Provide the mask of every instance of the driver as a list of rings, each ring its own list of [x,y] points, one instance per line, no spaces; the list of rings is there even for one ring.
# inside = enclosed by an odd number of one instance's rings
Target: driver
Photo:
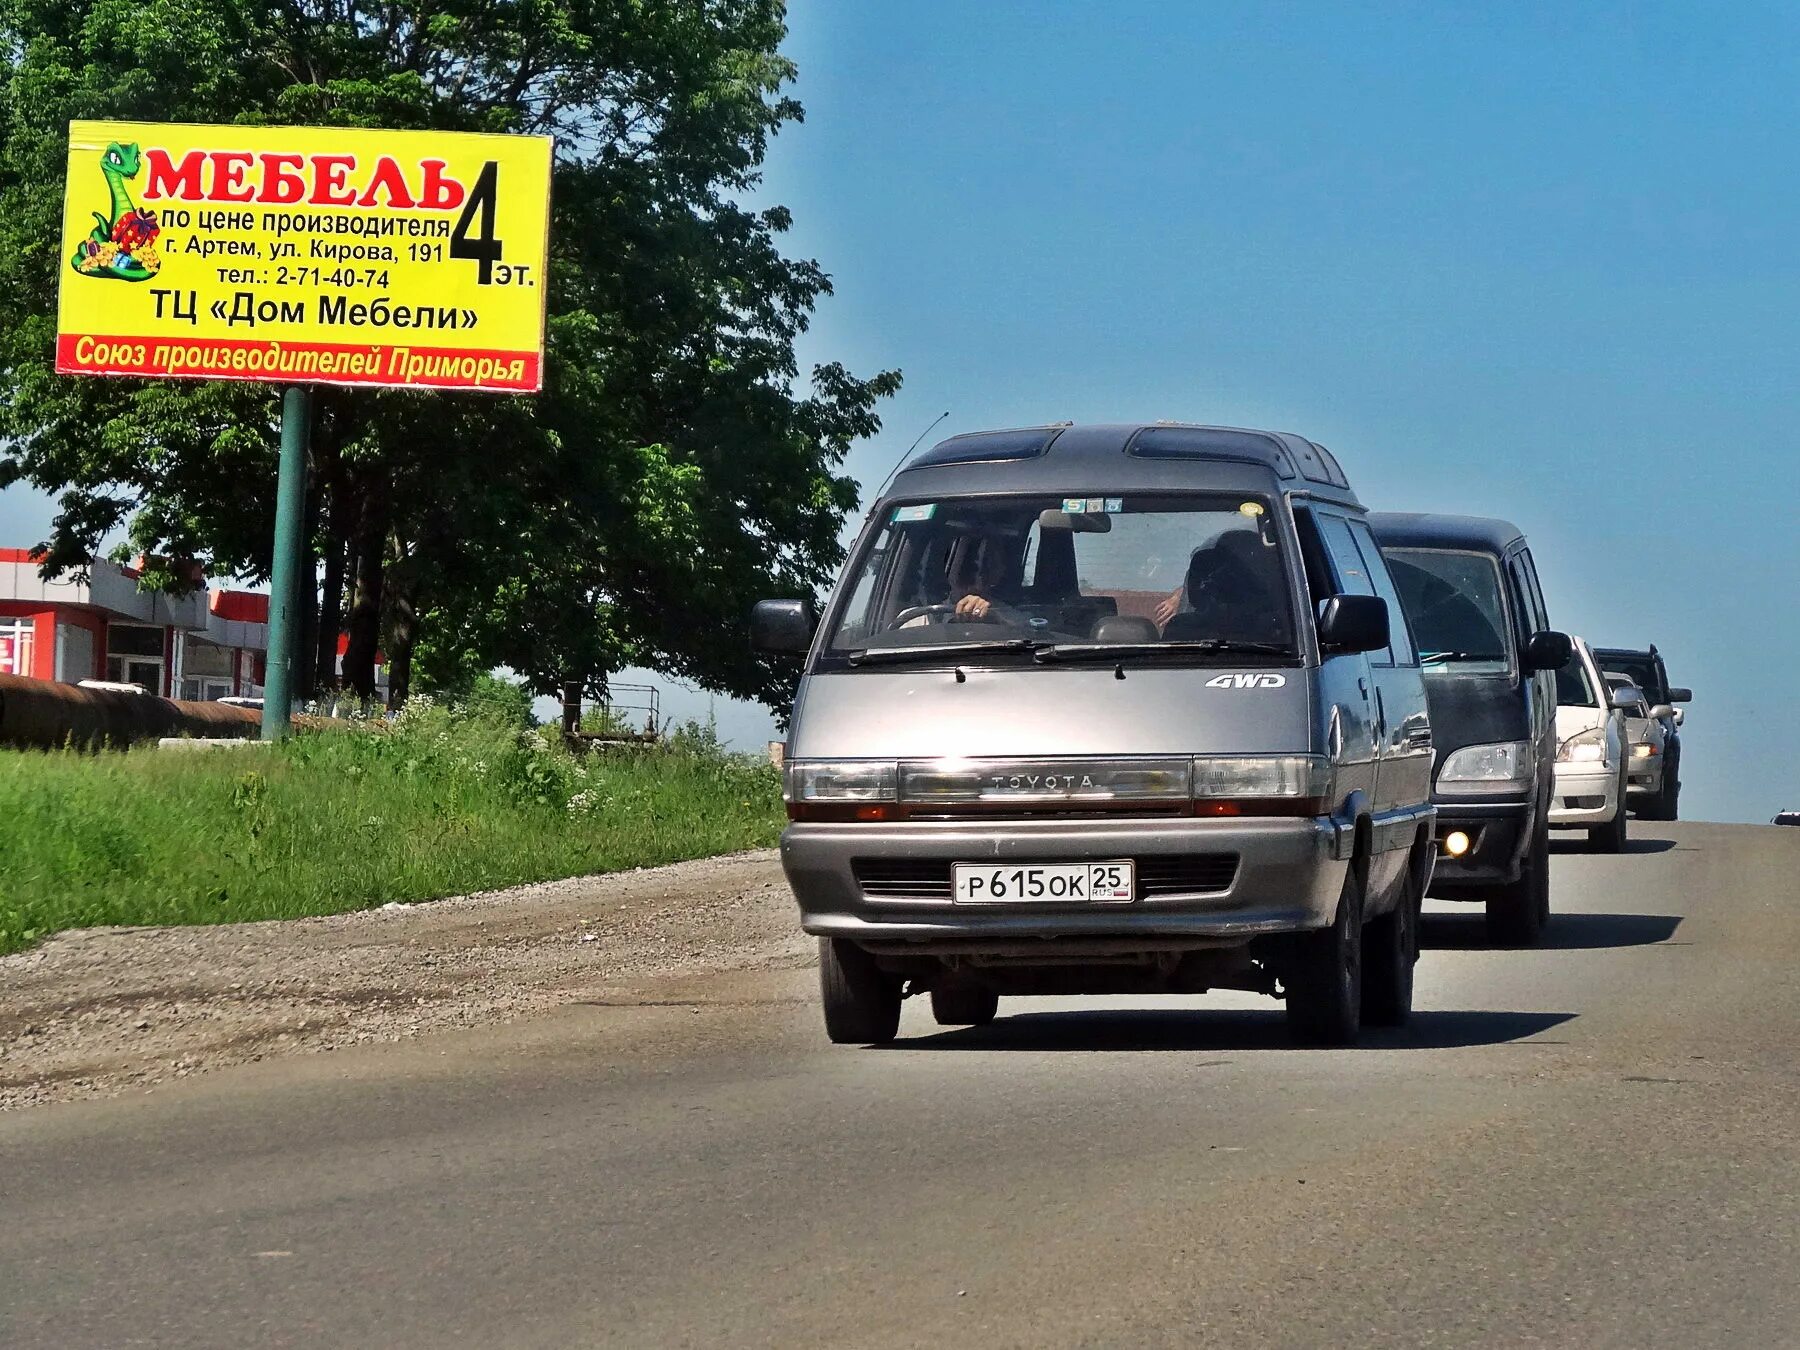
[[[1005,542],[998,536],[970,537],[957,553],[947,577],[943,601],[936,608],[946,622],[1024,622],[1019,614],[996,598],[1004,592],[1009,571]],[[898,625],[902,627],[918,627],[933,622],[929,614],[920,614]]]
[[[994,535],[971,541],[962,552],[950,578],[949,597],[959,597],[951,601],[954,619],[966,621],[1018,622],[1018,617],[1012,609],[994,599],[1005,586],[1008,570],[1003,541]]]

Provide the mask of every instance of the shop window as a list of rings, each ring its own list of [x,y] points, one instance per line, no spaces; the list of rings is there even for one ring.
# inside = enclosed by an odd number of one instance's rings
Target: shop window
[[[0,619],[0,674],[27,676],[31,675],[34,629],[34,620],[10,620]]]
[[[149,626],[114,623],[108,625],[107,648],[107,679],[113,682],[135,684],[149,693],[161,694],[163,685],[163,629]]]
[[[58,623],[56,629],[57,644],[55,670],[55,679],[72,683],[95,678],[94,635],[89,629],[76,624]]]

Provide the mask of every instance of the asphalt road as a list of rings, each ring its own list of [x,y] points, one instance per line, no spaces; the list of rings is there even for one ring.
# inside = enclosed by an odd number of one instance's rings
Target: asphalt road
[[[229,1070],[139,1096],[0,1115],[0,1343],[29,1346],[1062,1344],[1736,1346],[1800,1345],[1800,829],[1639,825],[1631,853],[1617,859],[1558,853],[1550,943],[1538,951],[1486,951],[1475,910],[1432,905],[1414,1025],[1348,1052],[1286,1049],[1278,1004],[1254,998],[1008,1002],[990,1030],[942,1032],[910,1004],[897,1047],[830,1048],[819,1029],[809,972],[709,976],[657,1006],[580,1006],[518,1025]]]

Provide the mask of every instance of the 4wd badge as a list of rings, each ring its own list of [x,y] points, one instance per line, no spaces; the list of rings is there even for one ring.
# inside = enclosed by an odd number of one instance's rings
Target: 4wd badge
[[[1285,675],[1274,672],[1254,672],[1252,673],[1226,673],[1215,676],[1206,681],[1206,687],[1217,688],[1263,689],[1284,687],[1287,681]]]

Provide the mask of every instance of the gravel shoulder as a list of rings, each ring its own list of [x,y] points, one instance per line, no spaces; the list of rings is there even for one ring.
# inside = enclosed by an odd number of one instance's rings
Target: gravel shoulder
[[[800,932],[775,851],[761,851],[331,917],[207,927],[89,929],[64,933],[31,950],[0,958],[0,1110],[139,1089],[222,1066],[516,1019],[576,1001],[655,1003],[673,979],[711,971],[801,968],[813,960],[812,943]]]

